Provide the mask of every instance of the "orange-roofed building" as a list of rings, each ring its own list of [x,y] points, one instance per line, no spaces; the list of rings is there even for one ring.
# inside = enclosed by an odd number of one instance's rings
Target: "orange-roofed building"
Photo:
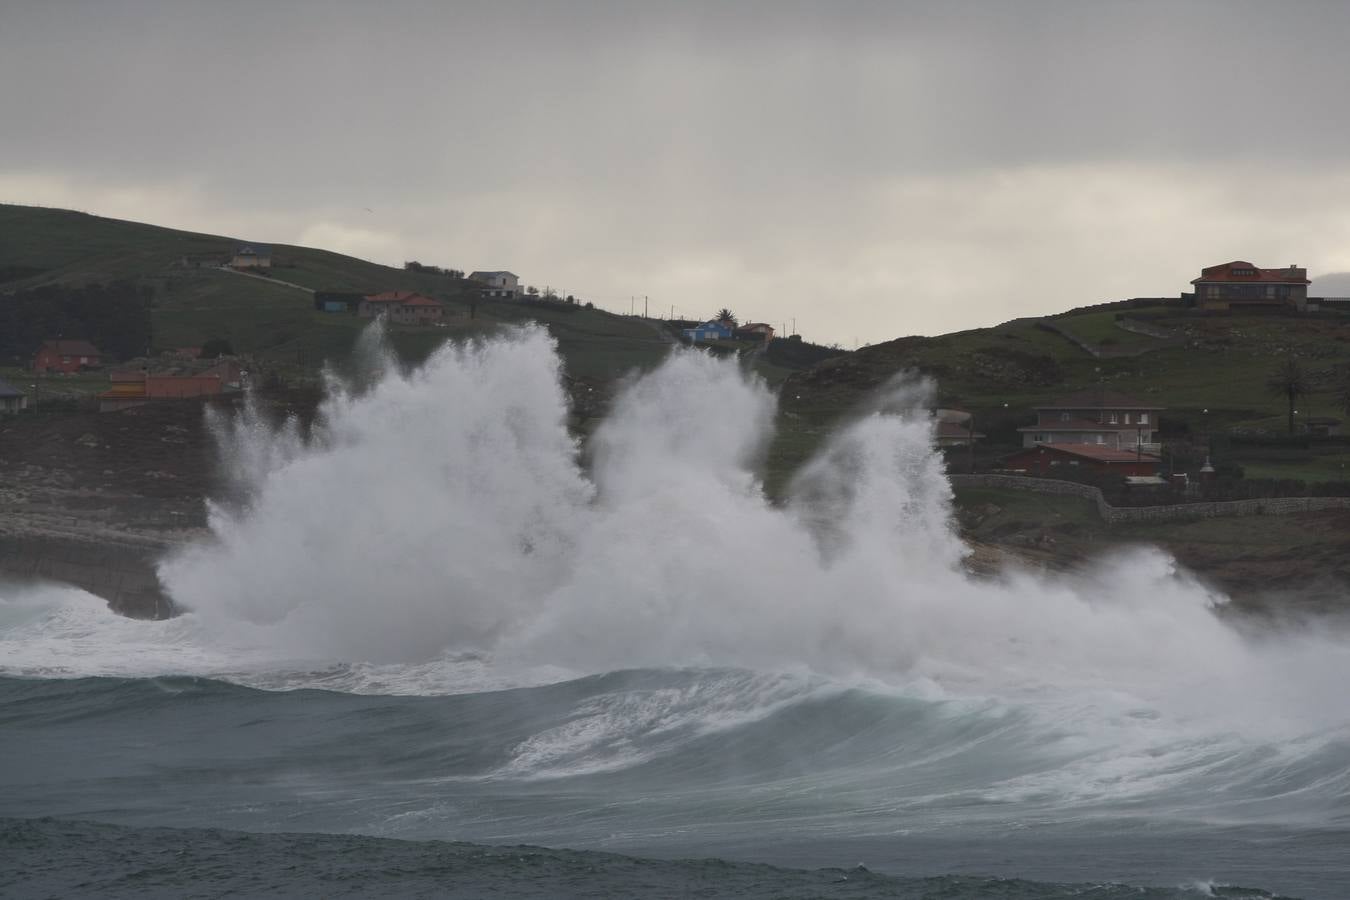
[[[402,291],[390,291],[363,297],[358,306],[358,314],[365,318],[374,318],[380,316],[387,316],[389,320],[401,324],[429,324],[440,322],[444,316],[444,307],[441,302],[416,292]]]
[[[1192,280],[1196,305],[1201,309],[1222,311],[1258,307],[1282,307],[1303,309],[1307,302],[1307,288],[1310,283],[1306,269],[1292,265],[1286,268],[1274,269],[1258,268],[1249,262],[1239,260],[1204,268],[1198,278]]]

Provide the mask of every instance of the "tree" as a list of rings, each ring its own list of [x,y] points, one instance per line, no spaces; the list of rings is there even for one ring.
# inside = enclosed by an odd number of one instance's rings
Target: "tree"
[[[737,323],[736,315],[730,310],[726,308],[721,308],[714,319],[718,322],[734,328]]]
[[[214,359],[223,356],[233,356],[234,352],[228,340],[223,338],[213,338],[203,343],[199,356],[202,359]]]
[[[1341,375],[1339,380],[1335,388],[1335,403],[1339,410],[1350,417],[1350,368],[1347,368]]]
[[[1270,374],[1266,383],[1268,391],[1273,395],[1283,397],[1288,401],[1288,429],[1291,437],[1294,433],[1294,414],[1297,401],[1311,393],[1311,386],[1306,374],[1292,355],[1285,358]]]

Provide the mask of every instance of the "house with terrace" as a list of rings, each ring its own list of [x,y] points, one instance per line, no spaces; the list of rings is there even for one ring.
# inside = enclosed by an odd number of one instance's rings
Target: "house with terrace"
[[[1291,265],[1286,268],[1270,269],[1258,268],[1249,262],[1239,260],[1203,268],[1200,276],[1190,282],[1194,287],[1193,301],[1195,306],[1205,311],[1228,311],[1270,309],[1305,309],[1308,301],[1307,290],[1310,283],[1306,269]]]
[[[1023,446],[1091,444],[1119,450],[1138,452],[1155,452],[1159,449],[1156,439],[1159,413],[1165,409],[1156,403],[1139,400],[1113,391],[1089,390],[1061,398],[1036,408],[1037,423],[1017,429],[1023,435]]]

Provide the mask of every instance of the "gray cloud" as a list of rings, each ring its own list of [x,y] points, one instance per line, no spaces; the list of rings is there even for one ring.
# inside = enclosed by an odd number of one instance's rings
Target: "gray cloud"
[[[73,204],[92,211],[280,241],[314,240],[393,263],[412,256],[468,267],[501,265],[614,302],[644,292],[695,315],[727,302],[774,322],[797,315],[809,337],[846,342],[962,327],[1128,294],[1175,293],[1201,264],[1243,255],[1262,263],[1350,268],[1345,239],[1348,118],[1337,114],[1347,81],[1340,53],[1350,14],[1343,4],[1166,3],[494,4],[387,3],[201,4],[9,3],[0,15],[0,118],[25,125],[0,132],[0,189],[5,200]]]

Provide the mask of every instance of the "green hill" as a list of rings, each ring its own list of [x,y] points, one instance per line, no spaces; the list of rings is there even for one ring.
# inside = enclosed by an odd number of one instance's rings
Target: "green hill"
[[[284,370],[313,371],[326,361],[345,360],[366,321],[350,315],[318,313],[310,291],[377,292],[387,290],[416,290],[446,302],[449,311],[468,315],[472,304],[474,320],[454,333],[487,331],[501,325],[534,320],[549,326],[573,377],[609,379],[633,368],[652,366],[667,354],[670,344],[650,322],[572,306],[477,300],[472,283],[431,273],[412,272],[312,248],[274,244],[271,277],[252,277],[218,269],[183,266],[184,258],[228,257],[245,238],[198,234],[63,210],[0,204],[0,295],[46,284],[71,284],[129,280],[153,289],[152,322],[156,349],[199,345],[213,337],[227,338],[237,352],[256,356]],[[393,326],[393,344],[408,358],[420,358],[445,339],[447,329],[418,326]]]

